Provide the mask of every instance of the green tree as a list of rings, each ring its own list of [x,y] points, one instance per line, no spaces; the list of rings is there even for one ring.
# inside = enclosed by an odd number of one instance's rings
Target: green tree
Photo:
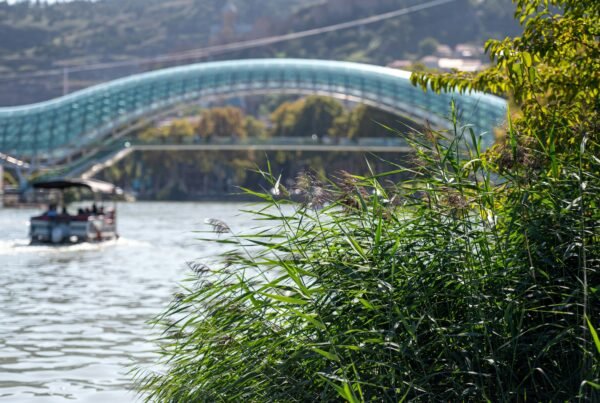
[[[310,96],[305,99],[303,107],[300,111],[296,127],[296,136],[309,136],[316,134],[321,137],[327,134],[331,128],[335,119],[344,113],[344,109],[340,102],[330,97],[316,96]]]
[[[427,90],[444,91],[455,89],[462,91],[477,90],[511,96],[522,113],[515,119],[515,127],[519,135],[518,141],[525,143],[539,142],[543,147],[569,151],[573,145],[578,146],[584,136],[598,132],[600,101],[600,2],[593,0],[515,0],[517,7],[515,15],[524,26],[524,31],[521,37],[491,40],[485,44],[493,66],[479,73],[413,74],[412,81]]]
[[[284,102],[271,113],[270,119],[272,123],[271,134],[273,136],[282,137],[295,135],[295,127],[298,121],[299,114],[304,104],[304,100],[302,99],[294,102]]]
[[[173,142],[180,144],[186,142],[186,140],[189,142],[195,134],[195,129],[193,124],[189,120],[183,119],[173,120],[164,134]]]
[[[365,105],[360,105],[352,111],[350,120],[352,125],[349,128],[348,136],[352,138],[365,137],[390,137],[390,127],[401,132],[406,132],[411,127],[416,129],[418,125],[410,120],[389,112],[384,111],[380,109]]]
[[[271,120],[273,124],[272,133],[276,136],[310,136],[314,134],[321,136],[327,135],[333,126],[335,120],[344,114],[344,107],[337,101],[329,97],[317,96],[310,96],[291,103],[284,103],[271,114]]]
[[[354,122],[356,114],[351,111],[342,114],[334,119],[332,126],[329,131],[328,134],[333,137],[342,138],[352,138],[354,132],[352,129],[356,126]]]
[[[268,136],[268,133],[265,126],[263,122],[257,119],[252,116],[247,116],[244,122],[244,126],[248,137],[253,138],[264,138]]]
[[[176,119],[163,126],[157,127],[151,127],[146,129],[139,134],[138,137],[141,141],[148,142],[175,143],[179,144],[190,141],[195,134],[195,129],[193,124],[187,119]]]
[[[197,129],[198,134],[203,138],[220,137],[228,137],[245,138],[247,135],[245,117],[243,111],[238,108],[227,106],[228,107],[214,108],[203,112],[199,123]]]

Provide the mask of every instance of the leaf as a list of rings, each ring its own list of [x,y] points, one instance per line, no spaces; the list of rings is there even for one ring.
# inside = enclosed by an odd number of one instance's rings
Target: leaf
[[[346,236],[347,241],[349,242],[352,247],[363,259],[368,260],[366,255],[363,249],[362,248],[354,238],[350,236]]]
[[[321,330],[327,330],[326,326],[320,321],[318,320],[314,317],[310,315],[305,314],[299,311],[292,309],[291,310],[293,313],[307,321],[317,328]]]
[[[340,362],[340,358],[337,355],[318,348],[313,348],[313,351],[319,354],[332,361]]]
[[[524,63],[526,67],[531,67],[533,62],[532,55],[528,52],[524,52],[521,54],[523,62]]]
[[[595,345],[598,353],[600,354],[600,339],[597,332],[594,327],[593,327],[591,322],[587,316],[586,315],[586,320]]]
[[[380,215],[378,222],[375,235],[375,246],[379,246],[381,242],[382,230],[382,218]]]
[[[359,401],[355,396],[348,383],[344,383],[343,388],[343,397],[352,403],[358,403]]]
[[[600,390],[600,384],[595,383],[591,381],[584,381],[583,384],[585,385],[589,385],[593,387],[594,389],[599,390]]]
[[[362,298],[358,298],[359,302],[368,309],[370,310],[374,310],[375,308],[370,302]]]
[[[271,294],[261,292],[261,296],[262,295],[275,300],[286,303],[300,305],[304,305],[308,304],[308,302],[304,300],[296,298],[281,295]]]
[[[523,74],[522,65],[519,63],[514,63],[510,65],[511,72],[512,71],[513,72],[516,79],[517,79],[519,83],[523,81]]]

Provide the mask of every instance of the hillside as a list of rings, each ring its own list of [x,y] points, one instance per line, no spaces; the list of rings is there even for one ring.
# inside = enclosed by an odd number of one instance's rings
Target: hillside
[[[42,2],[9,4],[0,3],[0,94],[0,105],[22,104],[55,97],[63,92],[60,69],[65,66],[124,61],[180,52],[208,46],[316,28],[385,12],[416,4],[413,0],[327,0],[316,2],[301,0],[233,0],[226,4],[221,0],[103,0],[98,2],[78,1],[48,5]],[[458,0],[451,4],[370,25],[264,47],[216,56],[211,59],[258,57],[293,57],[328,58],[385,64],[399,58],[414,59],[423,55],[423,41],[429,38],[438,43],[450,45],[466,42],[482,45],[485,38],[514,34],[518,29],[512,18],[513,7],[510,0]],[[157,63],[73,73],[69,77],[69,91],[82,88],[98,82],[150,69],[165,67],[170,64]],[[53,76],[34,77],[30,74],[53,71]],[[191,59],[184,62],[202,61]]]

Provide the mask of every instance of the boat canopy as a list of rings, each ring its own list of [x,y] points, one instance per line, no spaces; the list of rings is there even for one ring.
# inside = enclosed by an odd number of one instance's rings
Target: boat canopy
[[[110,183],[93,179],[85,179],[74,178],[70,179],[60,179],[36,182],[32,184],[33,188],[38,189],[58,189],[63,190],[69,188],[86,188],[95,193],[110,195],[122,195],[123,193],[122,189]]]

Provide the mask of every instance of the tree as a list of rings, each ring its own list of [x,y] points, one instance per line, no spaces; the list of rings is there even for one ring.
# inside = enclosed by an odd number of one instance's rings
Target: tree
[[[515,15],[524,26],[524,31],[521,37],[491,40],[485,44],[493,66],[479,73],[413,74],[412,81],[427,90],[442,91],[457,89],[464,92],[475,90],[510,96],[522,112],[515,121],[515,129],[520,134],[518,141],[528,143],[538,142],[545,147],[568,152],[573,145],[579,144],[583,137],[598,132],[600,101],[600,2],[593,0],[515,0],[517,7]]]
[[[335,119],[343,115],[344,109],[342,105],[334,99],[328,97],[318,96],[310,96],[291,103],[284,103],[271,114],[271,120],[273,124],[272,134],[276,136],[310,136],[314,134],[321,136],[326,135],[333,126]]]
[[[157,127],[152,127],[145,130],[139,134],[139,139],[145,142],[152,142],[159,141],[163,143],[167,143],[172,142],[180,144],[190,139],[194,136],[195,132],[194,126],[186,119],[176,119],[163,126]]]
[[[266,130],[265,126],[263,122],[257,119],[252,116],[247,116],[244,121],[244,126],[248,137],[253,138],[265,138],[268,134]]]
[[[271,136],[283,137],[293,135],[298,118],[300,109],[303,107],[304,101],[303,99],[293,102],[285,102],[275,109],[275,111],[271,114],[270,119],[272,123]]]
[[[326,135],[332,126],[335,119],[344,113],[344,107],[336,100],[330,97],[316,96],[310,96],[305,99],[303,107],[300,111],[297,124],[297,135],[302,136],[310,136],[314,134],[321,136]]]
[[[380,109],[365,105],[360,105],[351,112],[351,125],[349,129],[348,136],[352,138],[365,137],[389,137],[391,134],[389,128],[392,128],[401,132],[405,131],[410,127],[416,128],[417,124],[405,118]]]
[[[174,121],[169,125],[168,129],[165,134],[173,141],[179,144],[183,143],[186,139],[190,139],[194,136],[195,132],[194,127],[188,120],[184,119],[179,119]]]
[[[227,106],[228,107],[215,108],[205,111],[202,115],[197,130],[198,134],[204,138],[210,138],[214,136],[219,137],[229,137],[244,138],[247,136],[244,113],[238,108]]]

